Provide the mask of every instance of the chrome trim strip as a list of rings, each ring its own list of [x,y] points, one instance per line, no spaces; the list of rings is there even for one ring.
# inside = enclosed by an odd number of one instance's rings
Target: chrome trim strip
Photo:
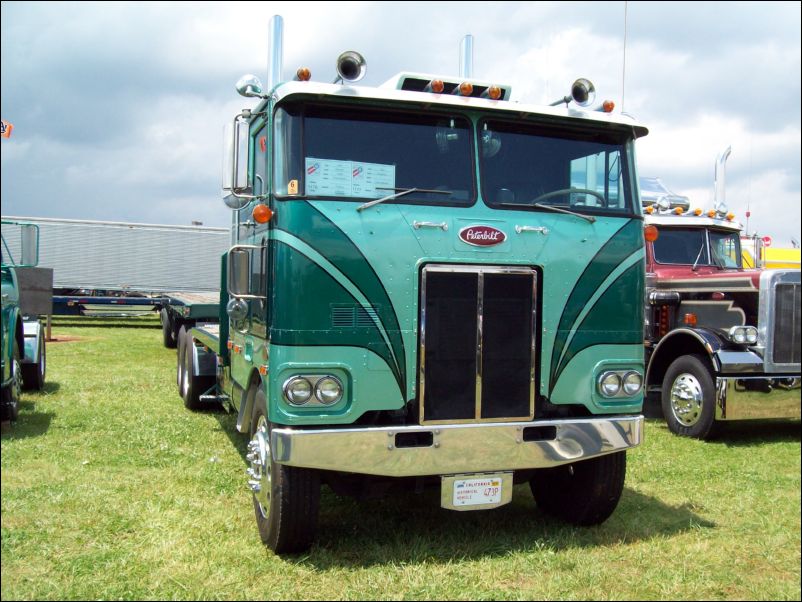
[[[641,444],[643,433],[644,416],[618,416],[604,418],[449,425],[427,427],[411,426],[305,430],[275,425],[271,432],[271,445],[276,462],[289,466],[398,477],[516,470],[552,467],[630,449]],[[395,447],[395,435],[417,432],[432,433],[433,444],[426,447]],[[557,436],[550,440],[525,441],[525,428],[555,426]]]
[[[484,273],[480,271],[477,275],[478,279],[477,290],[477,333],[476,356],[476,371],[475,394],[475,420],[481,420],[482,404],[482,375],[483,353],[483,342],[484,280]]]
[[[800,387],[800,379],[798,375],[793,378],[778,378],[774,379],[762,377],[730,378],[716,378],[716,420],[779,419],[801,419],[802,391]],[[747,384],[752,384],[754,389],[764,387],[764,391],[756,390],[747,390]]]
[[[419,333],[420,340],[419,349],[419,391],[418,396],[420,419],[421,424],[425,422],[425,405],[423,401],[425,398],[425,361],[426,357],[425,348],[426,322],[426,287],[427,269],[425,266],[422,271],[420,290],[419,312],[420,316]]]

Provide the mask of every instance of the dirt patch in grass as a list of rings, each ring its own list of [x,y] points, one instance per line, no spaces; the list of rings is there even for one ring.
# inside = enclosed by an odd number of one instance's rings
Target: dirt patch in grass
[[[75,336],[67,335],[61,335],[56,338],[51,339],[46,341],[47,344],[63,343],[83,341],[90,340],[86,337]]]

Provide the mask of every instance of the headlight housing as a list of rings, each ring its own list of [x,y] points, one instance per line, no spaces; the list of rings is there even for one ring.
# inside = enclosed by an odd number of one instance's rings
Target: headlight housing
[[[741,345],[753,345],[757,343],[758,337],[758,330],[753,326],[733,326],[728,332],[728,338],[734,343]]]
[[[331,406],[341,401],[344,395],[344,387],[340,378],[329,374],[305,374],[291,376],[284,382],[282,389],[285,400],[292,406],[303,407],[310,407]]]
[[[605,398],[617,398],[632,397],[638,394],[642,390],[643,384],[643,376],[638,370],[609,370],[601,373],[597,381],[597,388],[600,395]]]

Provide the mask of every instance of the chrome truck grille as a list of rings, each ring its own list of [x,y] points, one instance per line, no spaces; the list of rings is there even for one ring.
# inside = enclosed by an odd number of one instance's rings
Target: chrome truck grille
[[[428,265],[422,271],[421,281],[419,370],[420,414],[422,424],[525,420],[534,418],[537,273],[531,268],[480,266]]]
[[[766,372],[800,371],[800,350],[802,326],[800,320],[800,270],[767,270],[761,275],[760,288],[759,333],[765,348]]]

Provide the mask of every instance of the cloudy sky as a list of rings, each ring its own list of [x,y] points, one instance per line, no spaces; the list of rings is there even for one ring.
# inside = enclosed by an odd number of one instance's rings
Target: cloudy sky
[[[2,213],[7,215],[185,224],[197,219],[208,225],[227,226],[230,214],[220,200],[221,128],[238,110],[256,104],[235,94],[234,83],[245,72],[266,77],[268,19],[281,13],[285,23],[284,73],[306,64],[317,81],[332,81],[336,56],[350,48],[365,54],[369,70],[360,85],[379,85],[399,71],[457,75],[460,39],[467,33],[474,35],[474,77],[513,85],[513,100],[546,104],[568,92],[571,82],[581,75],[594,81],[600,97],[608,98],[650,128],[650,134],[638,142],[639,169],[642,176],[659,176],[674,191],[689,196],[695,205],[712,205],[715,158],[728,146],[733,147],[726,174],[728,204],[744,222],[750,208],[749,231],[772,236],[775,246],[789,246],[792,237],[800,241],[800,2],[626,2],[374,2],[121,3],[3,2],[1,19],[2,65],[2,118],[14,124],[12,138],[2,142]]]

